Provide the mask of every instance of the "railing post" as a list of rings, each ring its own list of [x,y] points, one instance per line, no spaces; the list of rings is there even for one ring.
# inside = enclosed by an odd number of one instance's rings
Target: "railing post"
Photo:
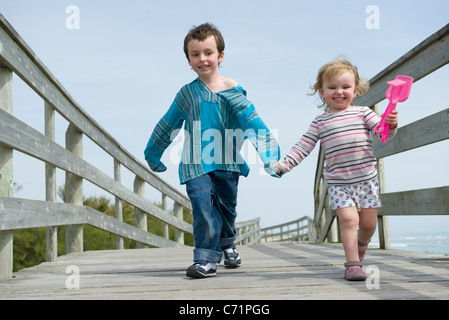
[[[183,220],[183,206],[180,204],[176,202],[174,202],[174,216],[181,220]],[[184,233],[183,231],[176,228],[175,229],[175,241],[180,244],[184,244]]]
[[[147,217],[145,213],[139,209],[135,207],[135,221],[136,227],[144,231],[147,231]],[[145,181],[141,178],[138,176],[136,176],[134,182],[134,192],[144,199],[145,196]],[[148,245],[144,244],[145,243],[136,242],[136,248],[148,248]]]
[[[115,215],[116,219],[122,222],[123,221],[123,217],[122,202],[120,198],[116,196],[115,197]],[[121,171],[120,162],[116,159],[114,157],[114,180],[120,183],[121,183]],[[116,249],[120,250],[124,249],[124,242],[123,237],[116,235]]]
[[[8,197],[12,197],[13,193],[13,150],[3,145],[0,145],[0,196]],[[0,280],[4,280],[12,278],[13,262],[13,231],[8,230],[6,231],[0,231]],[[12,114],[12,71],[0,65],[0,109]]]
[[[169,239],[169,228],[168,224],[164,222],[163,225],[163,236],[165,239]],[[162,201],[161,206],[162,204],[162,209],[165,211],[167,211],[167,197],[166,195],[162,193]]]
[[[76,175],[66,172],[66,185],[65,189],[66,195],[66,202],[72,204],[79,205],[83,205],[83,179]],[[65,245],[66,253],[77,252],[83,252],[83,227],[82,223],[77,225],[67,225],[65,229]],[[66,148],[77,156],[82,158],[83,154],[82,138],[83,134],[72,124],[70,124],[66,132]]]
[[[381,249],[390,249],[390,240],[389,231],[388,216],[378,216],[378,227],[379,241],[379,245]],[[384,159],[378,159],[377,167],[379,180],[379,190],[382,199],[382,194],[386,192],[385,180]],[[380,114],[380,107],[377,103],[374,107],[374,111],[378,114]]]
[[[46,163],[45,166],[45,174],[46,196],[46,201],[51,202],[56,202],[56,166]],[[57,244],[57,227],[46,227],[46,261],[51,262],[56,260],[58,251]],[[45,102],[45,135],[54,142],[55,139],[55,113],[53,107],[49,103]]]

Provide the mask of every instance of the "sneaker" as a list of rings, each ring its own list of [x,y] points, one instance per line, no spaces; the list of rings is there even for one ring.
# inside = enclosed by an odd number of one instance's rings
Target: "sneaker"
[[[238,252],[237,253],[235,244],[232,244],[230,248],[223,249],[224,261],[225,268],[226,267],[235,268],[241,266],[241,259]]]
[[[188,277],[197,278],[204,278],[212,276],[216,276],[216,263],[209,263],[206,261],[199,261],[197,262],[196,262],[191,266],[187,269],[186,274]]]

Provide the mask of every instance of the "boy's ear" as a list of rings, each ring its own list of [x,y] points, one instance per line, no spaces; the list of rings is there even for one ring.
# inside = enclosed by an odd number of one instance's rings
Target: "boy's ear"
[[[219,54],[218,58],[218,62],[221,63],[223,61],[224,57],[224,51],[223,51]]]

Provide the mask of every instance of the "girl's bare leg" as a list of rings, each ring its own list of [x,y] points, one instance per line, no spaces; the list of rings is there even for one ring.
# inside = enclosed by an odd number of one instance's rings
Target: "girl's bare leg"
[[[371,238],[375,232],[377,224],[377,208],[362,208],[359,217],[359,229],[358,240],[362,243],[367,243]],[[359,245],[359,250],[362,251],[367,246],[360,247]]]
[[[345,252],[346,260],[349,261],[359,261],[358,250],[358,239],[357,228],[359,224],[359,215],[356,207],[349,207],[345,208],[337,209],[336,211],[339,218],[340,229],[343,247]]]

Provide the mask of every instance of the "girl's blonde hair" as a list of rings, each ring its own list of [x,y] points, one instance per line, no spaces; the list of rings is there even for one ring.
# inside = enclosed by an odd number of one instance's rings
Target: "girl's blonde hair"
[[[320,69],[316,79],[316,83],[310,88],[314,91],[308,95],[312,96],[315,95],[319,90],[323,88],[324,81],[332,79],[341,75],[346,72],[353,72],[355,79],[355,86],[358,90],[356,97],[364,95],[369,89],[369,83],[365,78],[360,78],[357,67],[352,64],[348,61],[343,59],[339,59],[330,62],[326,64]],[[320,97],[323,103],[317,107],[321,108],[325,107],[327,111],[327,106],[325,100]]]

